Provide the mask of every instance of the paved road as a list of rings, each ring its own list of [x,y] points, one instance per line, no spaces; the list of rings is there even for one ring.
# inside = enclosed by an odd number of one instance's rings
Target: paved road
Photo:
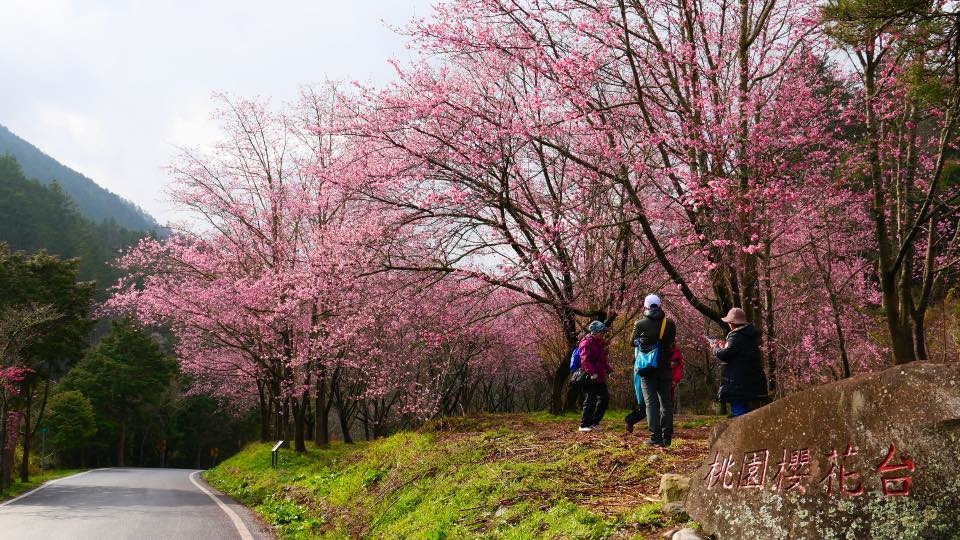
[[[267,529],[260,525],[247,509],[217,493],[199,478],[196,471],[177,469],[151,469],[112,468],[95,470],[54,481],[31,493],[0,505],[0,539],[32,540],[87,539],[229,539],[254,540],[273,538]]]

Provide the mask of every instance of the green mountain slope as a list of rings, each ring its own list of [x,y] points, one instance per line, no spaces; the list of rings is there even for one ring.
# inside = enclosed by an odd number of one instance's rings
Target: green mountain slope
[[[7,244],[14,250],[33,251],[44,249],[51,253],[70,258],[80,257],[80,279],[96,281],[100,294],[115,281],[119,273],[107,263],[115,259],[121,249],[135,242],[147,233],[126,229],[111,219],[95,223],[82,216],[68,194],[56,182],[45,186],[35,180],[28,179],[15,159],[8,155],[0,155],[0,241]]]
[[[131,202],[101,187],[89,178],[63,165],[0,124],[0,155],[9,154],[16,158],[28,178],[34,178],[43,184],[49,184],[55,181],[73,200],[82,215],[93,222],[98,222],[111,219],[124,228],[145,231],[159,227],[155,220],[144,211]]]

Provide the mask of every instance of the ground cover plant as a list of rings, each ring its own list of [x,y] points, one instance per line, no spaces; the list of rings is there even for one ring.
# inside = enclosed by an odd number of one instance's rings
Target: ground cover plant
[[[325,449],[311,446],[305,454],[283,449],[278,470],[271,469],[269,444],[255,444],[206,473],[205,478],[218,488],[254,509],[276,528],[281,538],[647,538],[683,522],[662,513],[657,494],[661,473],[690,473],[706,455],[708,433],[719,417],[680,417],[673,447],[668,450],[645,447],[641,436],[626,434],[615,421],[608,422],[609,430],[585,434],[574,432],[574,417],[540,414],[496,414],[449,418],[431,422],[418,429],[355,445],[334,444]],[[607,418],[622,417],[617,411]]]

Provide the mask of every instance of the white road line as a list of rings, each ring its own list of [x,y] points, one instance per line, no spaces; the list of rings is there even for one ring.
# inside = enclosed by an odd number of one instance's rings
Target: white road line
[[[105,469],[95,469],[91,470],[85,471],[68,476],[48,481],[33,489],[10,500],[0,503],[0,508],[9,505],[34,493],[48,486],[59,482],[65,480],[78,477],[79,476]]]
[[[199,474],[199,470],[190,474],[189,478],[195,486],[210,497],[227,515],[232,521],[242,540],[253,540],[253,537],[239,516],[230,508],[226,505],[216,496],[197,481],[195,477]]]

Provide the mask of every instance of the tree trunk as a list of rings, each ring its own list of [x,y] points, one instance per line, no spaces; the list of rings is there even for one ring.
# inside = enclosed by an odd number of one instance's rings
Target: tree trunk
[[[350,424],[348,416],[344,411],[342,407],[338,407],[338,414],[340,422],[341,430],[343,435],[344,443],[351,444],[354,442],[350,432]]]
[[[289,442],[292,437],[291,426],[292,428],[291,417],[291,411],[290,396],[283,399],[282,420],[282,434],[281,438]]]
[[[928,360],[928,354],[926,346],[925,321],[926,312],[923,310],[916,312],[912,318],[913,327],[912,332],[915,355],[915,360]]]
[[[274,404],[274,409],[273,413],[274,419],[274,432],[273,441],[284,440],[283,431],[283,414],[279,396],[278,394],[274,394],[271,400]]]
[[[299,399],[293,399],[294,427],[294,448],[296,452],[306,452],[305,439],[306,428],[305,423],[306,410],[309,402],[309,393],[304,392]]]
[[[890,336],[894,363],[898,365],[910,362],[914,360],[914,354],[913,331],[909,323],[900,320],[900,313],[896,307],[896,302],[892,308],[887,305],[886,293],[884,295],[884,308],[888,330]]]
[[[317,380],[315,406],[316,410],[315,433],[314,439],[316,443],[321,446],[328,446],[330,441],[329,430],[329,411],[327,395],[327,387],[325,379],[319,376]]]
[[[766,353],[767,367],[767,379],[768,393],[774,396],[778,395],[777,359],[775,341],[774,295],[771,271],[771,244],[768,240],[765,244],[765,255],[763,260],[764,272],[764,324],[763,341]]]
[[[565,399],[564,390],[570,375],[569,365],[570,355],[579,342],[577,333],[575,316],[572,311],[568,310],[561,314],[561,321],[563,328],[566,347],[553,375],[550,410],[550,414],[560,414],[567,410],[572,410],[572,403]]]
[[[570,359],[566,356],[560,363],[554,373],[552,384],[551,402],[550,411],[551,414],[561,414],[565,409],[564,390],[569,374],[569,366],[566,362]]]
[[[30,443],[31,439],[31,428],[30,424],[32,409],[32,377],[26,377],[21,386],[21,391],[25,396],[25,402],[23,418],[23,452],[20,470],[20,474],[21,482],[27,483],[29,479],[29,458],[31,447]]]
[[[8,422],[7,421],[7,414],[6,399],[4,398],[0,403],[0,491],[4,490],[10,485],[10,469],[9,458],[6,447]]]
[[[268,442],[270,439],[270,428],[271,406],[272,401],[266,395],[264,384],[260,381],[257,381],[260,422],[260,438],[261,442]]]
[[[120,426],[120,433],[119,440],[117,446],[117,467],[124,467],[125,463],[124,459],[126,440],[126,418],[121,419]]]

